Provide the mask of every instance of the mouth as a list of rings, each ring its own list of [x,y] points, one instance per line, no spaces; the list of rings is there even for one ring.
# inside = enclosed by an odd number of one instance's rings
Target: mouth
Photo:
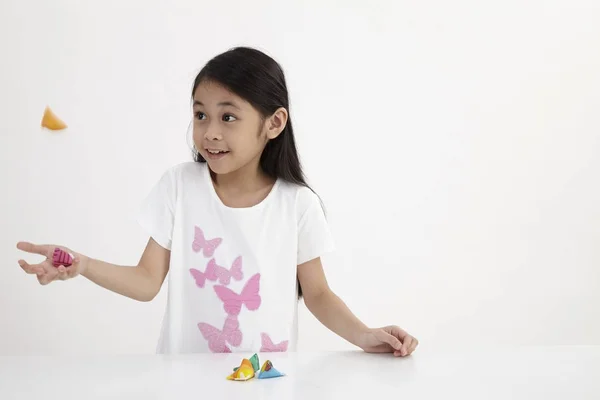
[[[213,149],[205,149],[207,154],[208,158],[214,160],[220,159],[227,155],[229,152],[229,151]]]

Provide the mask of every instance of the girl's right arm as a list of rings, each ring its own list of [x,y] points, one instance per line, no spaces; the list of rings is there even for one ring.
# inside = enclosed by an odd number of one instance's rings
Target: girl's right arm
[[[39,264],[31,265],[23,260],[19,260],[19,264],[27,273],[36,275],[40,284],[45,285],[53,281],[71,279],[81,274],[98,285],[114,292],[139,301],[150,301],[157,295],[169,270],[170,251],[162,247],[156,242],[150,238],[137,266],[121,266],[90,258],[60,246],[44,245],[37,245],[25,242],[19,242],[16,247],[28,253],[39,254],[47,258]],[[55,267],[52,262],[53,253],[57,247],[73,255],[73,265],[66,267],[62,265]]]

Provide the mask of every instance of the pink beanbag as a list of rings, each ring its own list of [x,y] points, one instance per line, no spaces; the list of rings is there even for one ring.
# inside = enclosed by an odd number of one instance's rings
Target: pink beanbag
[[[59,248],[54,249],[53,258],[53,265],[56,267],[63,265],[67,267],[72,265],[73,261],[73,256]]]

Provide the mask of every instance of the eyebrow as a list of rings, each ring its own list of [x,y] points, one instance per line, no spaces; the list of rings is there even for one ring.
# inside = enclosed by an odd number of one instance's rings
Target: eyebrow
[[[237,109],[241,111],[240,107],[239,107],[235,104],[229,101],[224,101],[226,102],[221,102],[216,105],[221,106],[230,106]],[[205,105],[201,102],[197,100],[194,100],[194,105],[198,105],[203,106]]]

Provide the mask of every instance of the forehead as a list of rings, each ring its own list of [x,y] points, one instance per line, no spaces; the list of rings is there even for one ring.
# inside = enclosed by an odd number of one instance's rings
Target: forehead
[[[194,96],[194,101],[200,102],[206,106],[211,105],[228,102],[234,103],[240,107],[245,107],[250,105],[247,102],[224,86],[216,82],[210,81],[202,81],[197,87]]]

